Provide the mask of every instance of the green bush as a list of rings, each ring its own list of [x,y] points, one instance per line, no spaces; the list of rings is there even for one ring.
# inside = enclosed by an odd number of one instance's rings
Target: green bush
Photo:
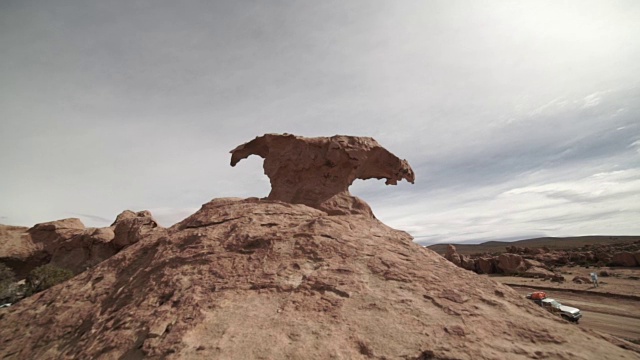
[[[31,294],[43,291],[55,285],[65,281],[73,277],[74,275],[72,271],[49,264],[44,265],[33,269],[26,278],[27,291]]]

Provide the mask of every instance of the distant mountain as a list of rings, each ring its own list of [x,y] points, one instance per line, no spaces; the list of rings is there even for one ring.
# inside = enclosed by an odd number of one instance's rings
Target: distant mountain
[[[528,239],[510,242],[502,241],[490,241],[479,244],[455,244],[458,253],[464,255],[469,255],[477,253],[486,253],[505,252],[507,246],[513,246],[534,248],[545,247],[555,250],[563,250],[576,248],[588,245],[594,245],[598,244],[605,245],[626,243],[630,243],[640,241],[640,236],[579,236],[577,237],[544,237]],[[448,243],[442,243],[428,246],[428,248],[440,254],[444,254],[447,249]]]

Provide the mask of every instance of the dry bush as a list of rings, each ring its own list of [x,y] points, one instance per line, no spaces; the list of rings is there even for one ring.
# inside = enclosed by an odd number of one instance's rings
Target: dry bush
[[[43,291],[55,285],[65,281],[73,277],[74,275],[72,271],[49,264],[47,264],[36,268],[30,272],[26,279],[27,289],[28,293],[31,294]]]

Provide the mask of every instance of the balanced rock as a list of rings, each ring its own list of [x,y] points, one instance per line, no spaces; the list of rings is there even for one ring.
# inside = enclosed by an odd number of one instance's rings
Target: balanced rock
[[[367,137],[340,136],[308,138],[287,134],[266,134],[239,146],[231,151],[231,166],[235,166],[240,160],[256,154],[264,159],[264,171],[271,181],[271,191],[267,199],[297,204],[303,204],[326,212],[331,215],[346,214],[365,214],[373,217],[370,207],[363,201],[349,194],[348,187],[357,179],[386,179],[386,185],[394,185],[403,179],[413,183],[415,178],[413,171],[406,160],[401,160],[378,144],[374,139]]]

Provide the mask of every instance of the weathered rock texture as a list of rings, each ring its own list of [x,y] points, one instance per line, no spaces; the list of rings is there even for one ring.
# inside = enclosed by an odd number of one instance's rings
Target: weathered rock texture
[[[611,263],[614,265],[629,267],[632,267],[640,265],[639,264],[634,254],[630,252],[618,252],[620,253],[616,253],[612,256]]]
[[[84,224],[77,218],[72,218],[37,224],[31,228],[0,226],[0,262],[4,263],[13,269],[19,279],[23,278],[35,267],[46,264],[50,264],[70,270],[77,274],[99,263],[112,256],[125,247],[138,241],[158,226],[148,211],[142,211],[137,213],[127,210],[120,214],[111,226],[103,228],[85,228]]]
[[[614,345],[601,336],[561,320],[501,284],[459,268],[432,251],[414,244],[408,234],[392,229],[366,215],[331,215],[308,206],[256,199],[218,199],[204,205],[197,213],[168,229],[156,229],[112,257],[66,282],[0,311],[0,357],[12,359],[242,359],[622,359],[637,359],[636,354]]]
[[[386,179],[386,185],[394,185],[403,179],[414,183],[414,173],[407,161],[400,159],[379,145],[374,139],[367,137],[340,136],[308,138],[287,134],[265,134],[232,150],[231,166],[235,166],[239,161],[252,155],[257,155],[264,158],[264,170],[271,182],[272,189],[267,199],[307,205],[326,212],[331,215],[344,214],[365,214],[373,216],[371,210],[367,204],[349,193],[348,188],[356,179]]]
[[[136,243],[159,225],[156,222],[149,211],[145,211],[135,212],[127,210],[120,214],[112,225],[114,234],[113,241],[113,245],[116,250],[120,250],[126,246]]]

